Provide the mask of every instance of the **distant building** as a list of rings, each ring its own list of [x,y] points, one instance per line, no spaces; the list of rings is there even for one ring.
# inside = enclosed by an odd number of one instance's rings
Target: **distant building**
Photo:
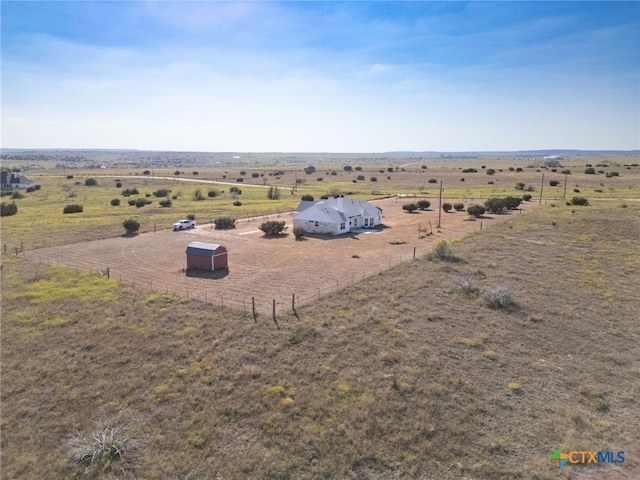
[[[382,210],[363,200],[354,200],[341,196],[336,198],[316,201],[301,201],[293,218],[293,228],[301,227],[308,233],[339,235],[361,228],[372,228],[382,223]]]
[[[0,172],[0,186],[2,190],[19,189],[25,189],[31,186],[35,186],[35,183],[29,180],[24,176],[16,172],[3,171]]]

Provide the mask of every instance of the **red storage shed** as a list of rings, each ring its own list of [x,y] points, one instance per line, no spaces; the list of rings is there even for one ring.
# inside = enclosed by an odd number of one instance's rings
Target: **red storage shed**
[[[228,268],[227,249],[223,246],[217,244],[213,244],[200,242],[191,242],[186,249],[187,263],[187,270],[196,269],[212,271]]]

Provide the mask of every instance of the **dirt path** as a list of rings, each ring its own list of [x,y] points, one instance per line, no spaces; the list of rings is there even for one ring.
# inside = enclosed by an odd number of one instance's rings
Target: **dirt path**
[[[211,224],[201,225],[192,230],[177,232],[165,230],[128,237],[119,237],[23,252],[25,256],[37,262],[62,265],[82,271],[109,271],[109,276],[147,289],[200,299],[217,306],[238,308],[250,311],[253,296],[260,314],[270,314],[274,298],[279,311],[291,310],[292,293],[296,298],[296,305],[308,304],[325,294],[392,267],[400,262],[428,254],[435,240],[442,238],[452,241],[481,228],[485,228],[535,207],[533,202],[523,202],[523,210],[469,221],[466,212],[441,213],[441,228],[437,230],[438,216],[437,208],[408,215],[401,206],[411,200],[404,198],[391,198],[372,202],[383,210],[384,228],[340,236],[315,236],[296,241],[292,234],[271,238],[265,237],[258,227],[267,217],[239,220],[236,229],[224,231],[215,230]],[[208,273],[192,272],[185,274],[186,246],[193,241],[222,244],[229,250],[229,271]],[[291,232],[292,213],[273,215],[270,219],[285,220]]]

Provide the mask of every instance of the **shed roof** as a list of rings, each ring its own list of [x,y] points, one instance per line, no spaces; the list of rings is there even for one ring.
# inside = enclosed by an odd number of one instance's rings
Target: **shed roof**
[[[192,242],[187,246],[186,253],[188,254],[206,256],[211,256],[219,250],[221,250],[216,253],[220,253],[227,252],[225,248],[218,244],[213,244],[201,242]]]

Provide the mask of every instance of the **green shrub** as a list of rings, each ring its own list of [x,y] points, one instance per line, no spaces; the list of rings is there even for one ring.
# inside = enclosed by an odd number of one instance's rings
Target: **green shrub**
[[[425,210],[429,208],[430,206],[430,201],[426,200],[419,200],[416,204],[419,209],[421,210]]]
[[[94,186],[98,185],[98,183],[96,179],[92,178],[89,178],[85,180],[84,185],[87,186]]]
[[[526,201],[530,201],[532,197],[532,195],[528,194],[523,194],[522,197],[523,200]]]
[[[506,196],[504,199],[505,204],[505,208],[512,210],[517,209],[520,205],[522,201],[522,199],[518,197],[510,196]]]
[[[193,199],[196,201],[201,201],[205,200],[205,197],[201,190],[202,189],[196,189],[193,195]]]
[[[119,206],[120,204],[120,199],[116,198],[115,198],[110,201],[112,202],[110,202],[112,206]]]
[[[11,216],[16,214],[18,210],[18,208],[15,204],[14,202],[10,203],[2,202],[0,205],[0,216],[4,217],[5,216]]]
[[[125,227],[126,233],[130,235],[135,233],[139,231],[140,225],[138,221],[132,218],[125,220],[123,224],[124,229]]]
[[[443,203],[442,206],[443,211],[447,213],[453,208],[452,204],[450,203]]]
[[[128,205],[130,206],[134,206],[136,204],[136,200],[134,199],[129,199],[128,201]]]
[[[20,199],[24,198],[24,195],[20,192],[16,190],[11,193],[11,199]]]
[[[237,200],[233,202],[233,205],[237,207],[242,206],[242,203],[239,201]]]
[[[588,199],[584,197],[573,197],[571,201],[571,205],[588,206],[589,204]]]
[[[412,213],[413,212],[419,208],[417,204],[415,203],[409,203],[402,205],[402,209],[408,212],[408,213]]]
[[[235,186],[231,186],[229,190],[230,193],[238,195],[242,194],[242,190],[239,188]]]
[[[209,190],[207,194],[208,197],[210,198],[214,198],[218,196],[218,191],[216,190]]]
[[[26,192],[29,193],[31,193],[35,191],[36,190],[34,186],[30,186],[26,188]]]
[[[160,189],[158,190],[153,192],[153,196],[158,197],[168,197],[169,195],[169,190],[167,189]]]
[[[518,182],[517,184],[516,182],[515,188],[516,190],[520,190],[520,191],[524,190],[526,185],[522,182]]]
[[[302,227],[296,227],[293,229],[293,233],[294,235],[296,240],[300,240],[306,233],[305,229]]]
[[[499,214],[503,212],[506,206],[504,199],[495,197],[486,200],[484,205],[487,211],[494,214]]]
[[[276,200],[280,199],[281,195],[280,189],[279,188],[274,186],[270,186],[267,192],[267,198],[271,200]]]
[[[571,174],[571,171],[567,169],[563,170],[559,173],[561,173],[566,175]]]
[[[557,180],[550,180],[549,183],[550,186],[553,187],[557,186],[561,183]]]
[[[483,215],[486,211],[486,210],[483,206],[479,205],[475,205],[469,206],[467,209],[467,213],[471,216],[475,217],[479,217]]]
[[[187,214],[186,217],[188,220],[192,220],[192,221],[196,220],[196,218],[195,214],[191,213],[189,214]]]
[[[160,201],[159,200],[159,204],[162,208],[163,207],[167,208],[172,206],[172,200],[168,198],[167,198]]]
[[[313,196],[309,194],[306,194],[302,196],[301,200],[304,201],[314,201],[314,197]]]
[[[278,235],[284,232],[286,228],[285,221],[278,221],[273,220],[267,221],[262,223],[259,228],[262,231],[267,235]]]
[[[78,204],[72,204],[65,206],[63,209],[63,214],[77,213],[81,213],[83,210],[83,206]]]
[[[437,179],[433,178],[430,178],[428,181],[428,183],[434,184],[437,183]]]
[[[592,167],[587,167],[584,173],[587,174],[594,174],[596,173],[594,168]]]
[[[377,182],[377,177],[371,177],[370,180],[372,182]]]
[[[452,254],[451,248],[447,240],[443,239],[438,239],[435,243],[432,250],[434,255],[441,259],[449,259]]]
[[[455,203],[454,202],[453,207],[456,211],[463,211],[464,209],[464,204],[462,203]]]
[[[125,189],[121,192],[123,196],[139,195],[139,191],[136,189],[138,188],[133,188],[129,189]]]
[[[231,229],[235,228],[235,224],[236,220],[235,219],[231,217],[226,216],[224,217],[220,217],[214,220],[213,222],[215,226],[215,229],[221,230],[222,229]]]
[[[143,198],[137,198],[134,203],[137,208],[140,208],[145,206],[146,204],[147,206],[147,200]]]

